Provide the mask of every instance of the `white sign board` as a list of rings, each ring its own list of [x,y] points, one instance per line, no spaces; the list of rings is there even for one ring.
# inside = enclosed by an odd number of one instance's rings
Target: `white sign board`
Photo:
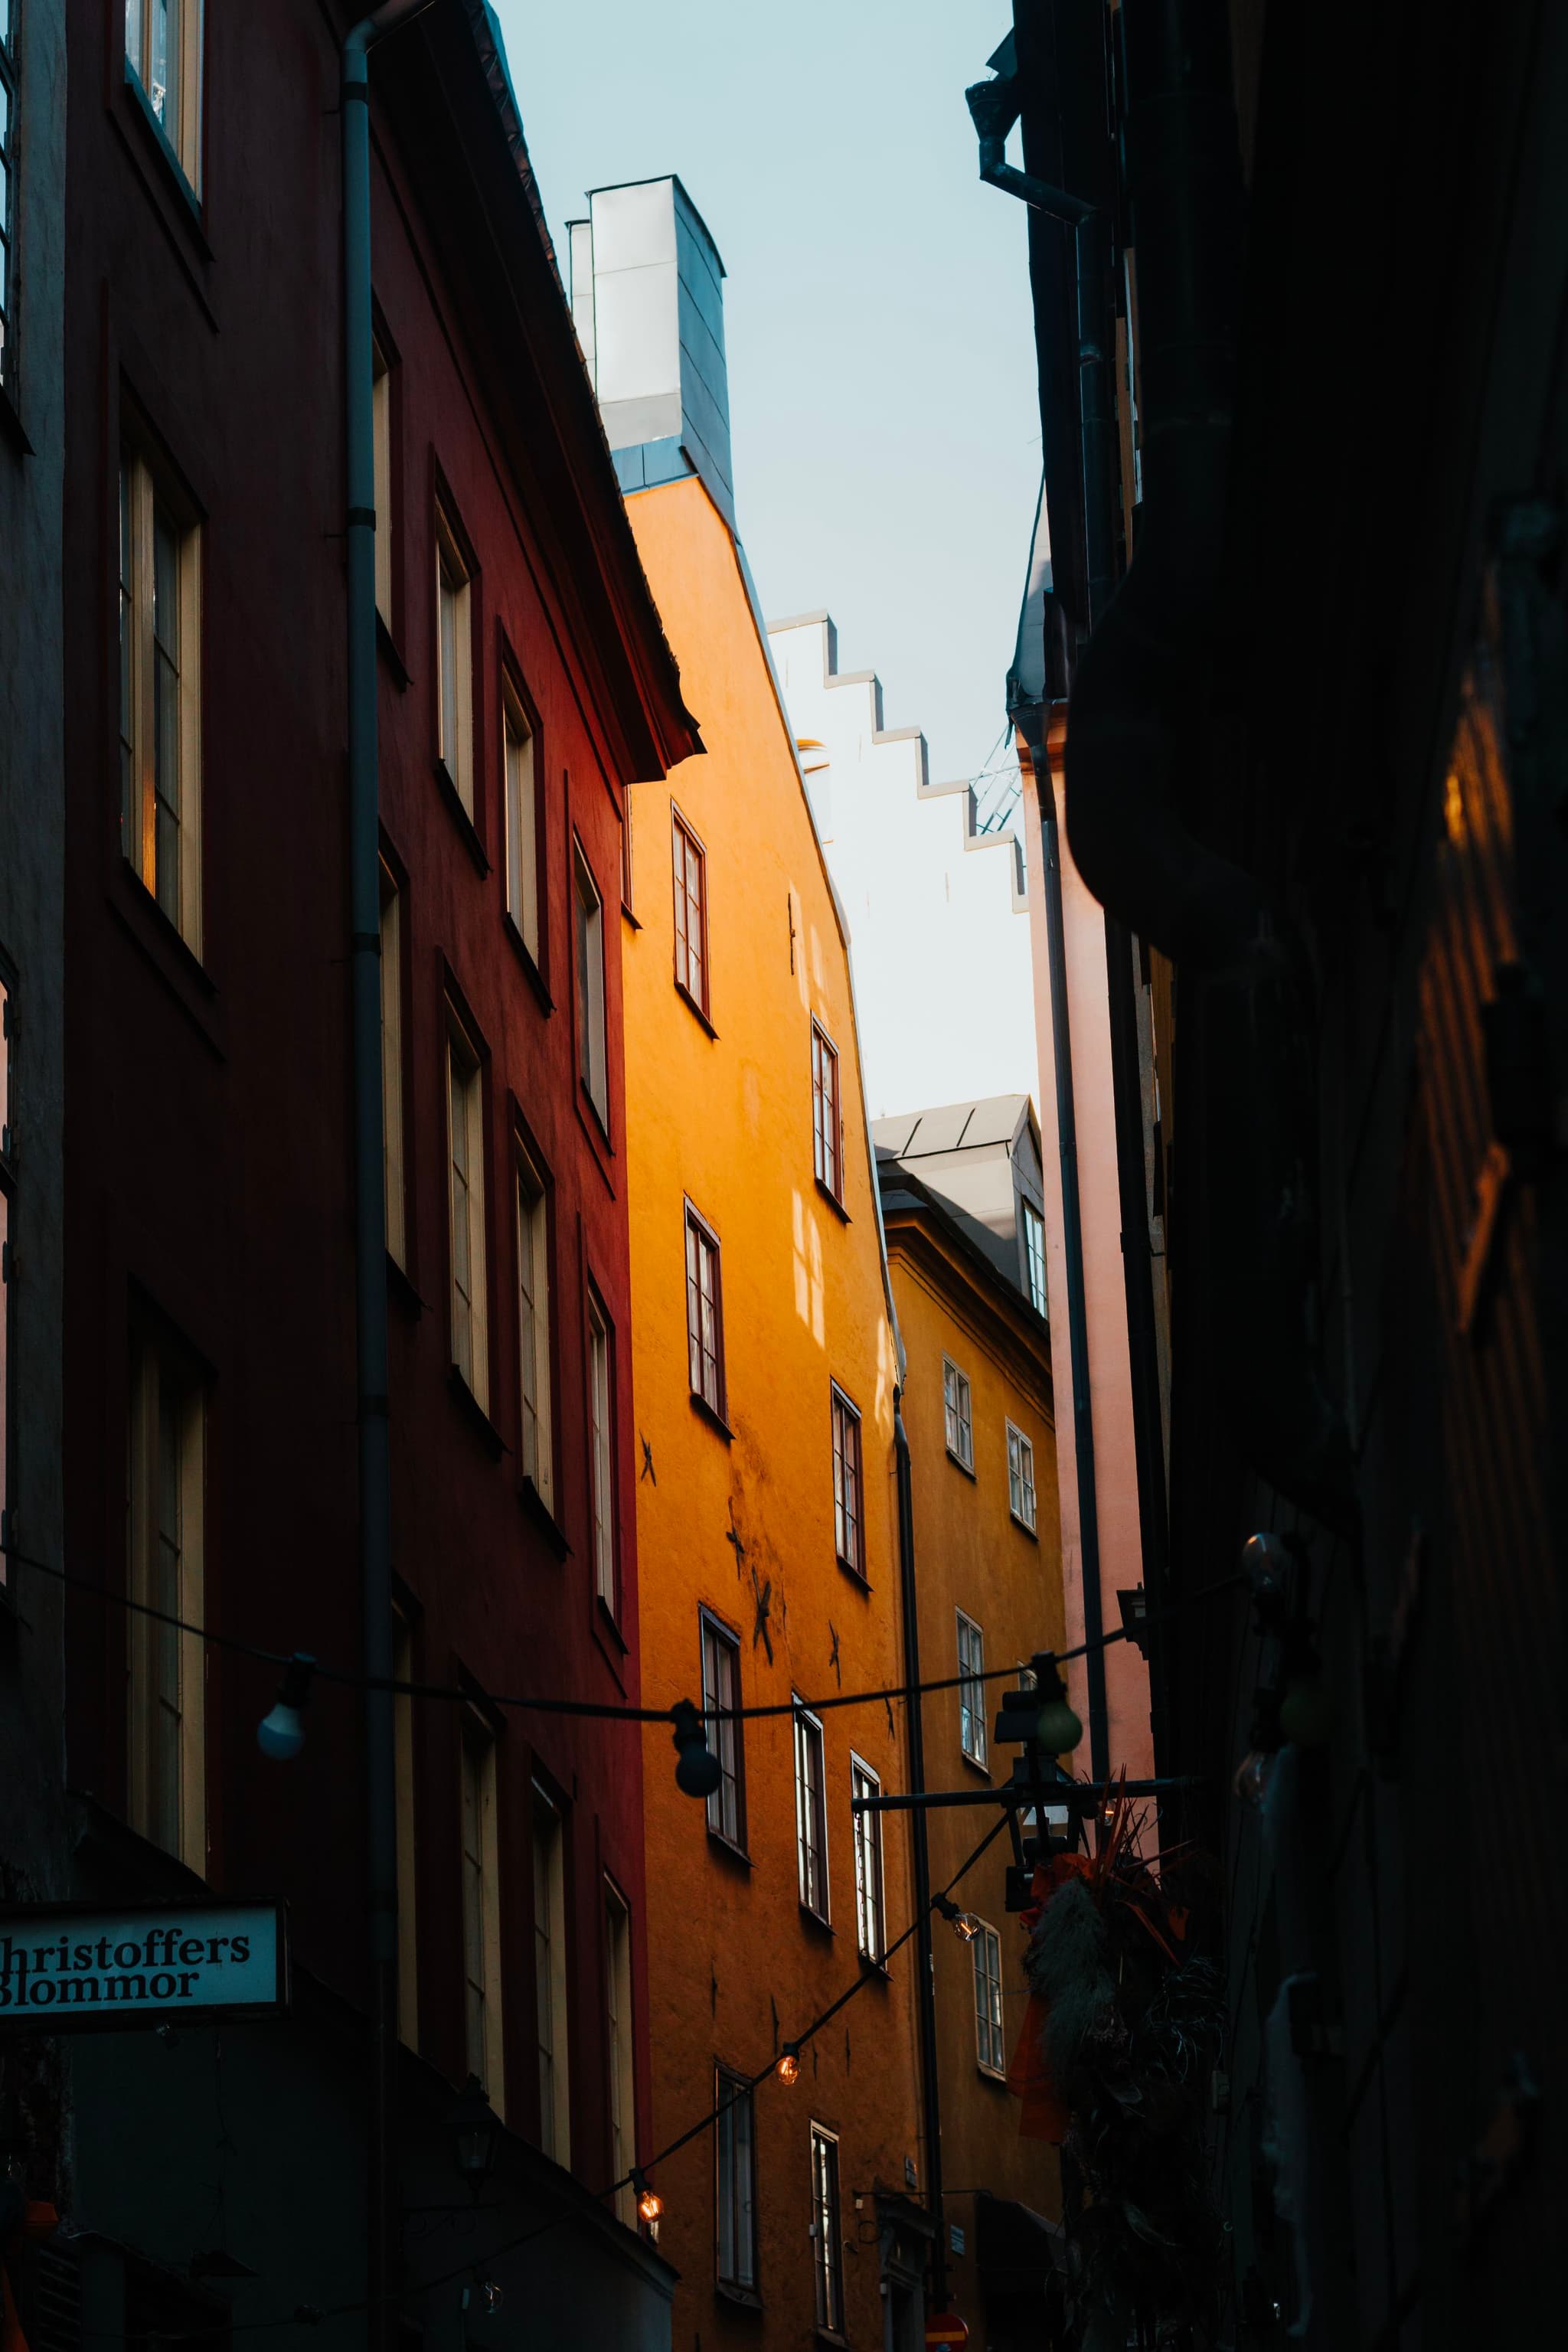
[[[281,1904],[124,1906],[38,1906],[0,1910],[0,2027],[46,2032],[279,2013],[288,2003],[287,1921]]]

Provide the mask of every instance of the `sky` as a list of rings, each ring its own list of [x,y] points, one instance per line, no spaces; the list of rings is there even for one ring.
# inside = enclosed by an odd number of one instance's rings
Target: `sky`
[[[826,607],[838,625],[840,667],[877,669],[885,688],[885,724],[924,728],[933,782],[979,773],[998,741],[1041,460],[1023,205],[978,182],[975,142],[963,97],[1011,24],[1008,0],[796,0],[782,10],[712,0],[585,0],[543,8],[534,0],[496,0],[532,163],[564,269],[564,227],[592,187],[679,173],[722,255],[738,528],[769,620]]]

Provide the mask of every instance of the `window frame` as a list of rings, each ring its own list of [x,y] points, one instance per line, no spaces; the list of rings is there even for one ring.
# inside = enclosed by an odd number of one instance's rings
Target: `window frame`
[[[170,134],[164,108],[159,106],[151,80],[132,57],[129,21],[133,8],[138,19],[137,50],[142,59],[151,54],[153,21],[157,0],[129,0],[121,20],[124,77],[134,88],[164,150],[199,205],[202,194],[205,123],[205,0],[179,0],[179,99],[174,136]]]
[[[500,662],[500,724],[503,901],[506,921],[537,974],[542,978],[544,964],[544,918],[541,727],[535,708],[523,685],[518,665],[508,651]],[[513,745],[527,751],[526,811],[520,793],[514,812]]]
[[[432,551],[434,558],[435,616],[434,655],[436,761],[439,772],[455,794],[469,824],[477,826],[475,786],[475,734],[476,674],[479,668],[475,586],[478,570],[446,499],[437,492],[433,506]],[[452,676],[447,678],[447,596],[451,601]]]
[[[636,2071],[633,2001],[630,1904],[607,1873],[602,1878],[605,1953],[606,2066],[611,2177],[616,2181],[614,2208],[617,2219],[629,2228],[636,2225],[636,2189],[630,2177],[637,2158]]]
[[[844,1154],[840,1054],[821,1020],[814,1013],[811,1018],[814,1171],[817,1184],[840,1209],[844,1204]]]
[[[972,1386],[968,1376],[945,1351],[942,1355],[944,1432],[947,1455],[972,1476],[974,1473],[974,1458]],[[962,1443],[955,1443],[955,1435]]]
[[[199,961],[203,952],[203,774],[202,771],[203,539],[201,520],[193,501],[134,430],[121,436],[118,478],[121,832],[122,854],[132,873]],[[170,657],[159,633],[159,534],[161,526],[174,544],[176,646],[171,664],[177,680],[175,720],[168,735],[160,726],[160,656]],[[165,889],[160,816],[170,810],[175,829],[174,884]],[[163,790],[161,751],[166,740],[173,751],[174,793]]]
[[[606,1140],[610,1135],[605,899],[579,839],[573,836],[574,929],[574,969],[576,1001],[578,1078]]]
[[[454,1371],[482,1411],[488,1414],[490,1391],[489,1284],[486,1164],[485,1055],[447,998],[445,1030],[447,1097],[449,1360]],[[465,1296],[458,1282],[457,1176],[462,1173],[466,1198],[464,1220],[469,1288]],[[458,1133],[456,1093],[459,1070],[463,1075],[463,1140],[465,1161],[460,1171],[456,1154]],[[459,1297],[467,1316],[468,1363],[465,1365],[459,1351]]]
[[[616,1406],[615,1336],[613,1324],[595,1288],[590,1285],[586,1299],[590,1521],[596,1597],[614,1622],[618,1621],[618,1517],[616,1487]]]
[[[191,1624],[200,1625],[205,1607],[206,1381],[195,1360],[165,1332],[141,1318],[132,1328],[127,1426],[128,1597]],[[156,1622],[143,1608],[130,1612],[127,1713],[128,1819],[137,1832],[205,1877],[207,1864],[205,1664],[202,1635]],[[174,1822],[160,1822],[156,1789],[163,1761],[159,1733],[158,1643],[172,1655],[178,1696],[174,1759],[175,1793]],[[178,1515],[177,1563],[172,1592],[154,1565],[161,1541],[159,1519],[167,1393],[174,1435]]]
[[[533,1779],[531,1825],[531,1897],[540,2145],[542,2152],[566,2169],[571,2160],[570,1971],[568,1965],[564,1809],[537,1778]],[[545,1917],[542,1933],[540,1917],[542,1887]],[[542,2034],[548,2024],[548,2044]]]
[[[377,616],[390,639],[395,635],[395,587],[394,566],[395,518],[394,394],[393,376],[395,359],[384,334],[377,328],[372,337],[373,503],[374,517],[374,601]]]
[[[519,1458],[521,1474],[552,1513],[555,1491],[554,1461],[555,1423],[552,1331],[552,1192],[548,1175],[521,1136],[513,1134],[512,1181],[516,1289],[518,1312]],[[525,1234],[528,1244],[527,1262],[533,1267],[533,1290],[524,1286]]]
[[[981,1624],[962,1609],[956,1608],[960,1745],[963,1757],[983,1771],[988,1770],[987,1722],[985,1709],[984,1633]],[[966,1634],[970,1637],[966,1657]]]
[[[671,812],[674,979],[678,991],[706,1024],[710,1025],[710,974],[705,845],[672,798]],[[691,944],[692,873],[694,860],[697,887],[695,897],[697,940],[695,952]],[[695,961],[697,986],[690,984]]]
[[[723,1320],[721,1247],[717,1234],[687,1196],[683,1200],[689,1374],[691,1400],[727,1428],[727,1391]],[[710,1309],[712,1347],[707,1345],[702,1327],[703,1307]],[[711,1295],[703,1289],[702,1275],[711,1267]],[[711,1395],[707,1382],[711,1365]]]
[[[403,1272],[407,1273],[406,1048],[404,1002],[403,892],[384,856],[380,861],[381,894],[380,946],[381,1045],[384,1136],[384,1241],[387,1253]]]
[[[878,1812],[852,1812],[851,1819],[855,1850],[857,1906],[857,1936],[858,1955],[874,1968],[885,1969],[887,1954],[885,1878],[881,1815]],[[851,1801],[882,1794],[881,1775],[853,1748],[850,1753]]]
[[[812,2176],[811,2196],[816,2329],[837,2337],[845,2331],[841,2187],[839,2177],[839,2136],[813,2118],[810,2123]]]
[[[866,1569],[864,1469],[860,1412],[837,1381],[830,1381],[830,1420],[833,1469],[835,1553],[839,1566],[863,1586],[869,1586]]]
[[[706,1822],[710,1834],[732,1852],[744,1856],[748,1852],[743,1731],[743,1720],[737,1716],[718,1718],[716,1709],[739,1707],[742,1704],[741,1676],[741,1635],[705,1604],[700,1604],[700,1672],[703,1714],[709,1747],[721,1764],[721,1784],[705,1801]],[[728,1696],[719,1688],[720,1675],[710,1671],[710,1660],[728,1658],[731,1687]],[[725,1798],[732,1790],[733,1828],[724,1825]]]
[[[997,1931],[983,1919],[974,1916],[974,1932],[971,1943],[977,2068],[987,2079],[1006,2081],[1005,2026],[1002,1980],[1000,1940]]]
[[[831,1925],[826,1743],[821,1719],[806,1707],[797,1693],[792,1693],[792,1718],[794,1723],[798,1899],[801,1910],[825,1927]],[[815,1781],[810,1768],[815,1760]]]
[[[1026,1195],[1021,1200],[1026,1276],[1029,1303],[1044,1318],[1048,1318],[1048,1283],[1046,1256],[1045,1225],[1043,1213],[1036,1203]]]
[[[755,2088],[748,2078],[719,2061],[714,2067],[715,2284],[721,2292],[752,2302],[760,2300],[757,2213],[756,2131]],[[731,2248],[745,2242],[744,2264],[732,2256],[730,2269],[725,2266],[726,2219]],[[740,2119],[744,2118],[743,2146],[740,2139]],[[730,2178],[726,2185],[726,2155]]]
[[[1032,1439],[1008,1416],[1005,1420],[1010,1516],[1015,1523],[1033,1536],[1037,1534],[1037,1494],[1034,1475],[1034,1446]]]
[[[459,1717],[462,1903],[465,2000],[465,2049],[468,2070],[479,2078],[494,2113],[505,2121],[504,1979],[502,1958],[499,1801],[499,1737],[495,1727],[475,1704],[462,1706]],[[472,1967],[477,1958],[481,1972],[476,1980]]]

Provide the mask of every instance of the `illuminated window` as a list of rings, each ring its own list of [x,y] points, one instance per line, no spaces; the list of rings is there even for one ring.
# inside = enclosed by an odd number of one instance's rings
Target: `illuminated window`
[[[831,1389],[831,1410],[836,1549],[839,1563],[858,1577],[865,1578],[860,1416],[858,1411],[835,1383]]]
[[[987,1753],[983,1633],[979,1625],[960,1611],[956,1612],[960,1706],[961,1748],[963,1755],[977,1765],[985,1766]]]
[[[716,1236],[689,1202],[685,1212],[685,1229],[689,1381],[691,1392],[721,1420],[725,1412],[720,1250]]]
[[[978,2063],[984,2072],[1000,2076],[1005,2074],[1005,2061],[999,1940],[995,1930],[979,1922],[972,1942]]]
[[[842,1135],[838,1055],[821,1025],[814,1019],[812,1024],[812,1059],[814,1160],[816,1178],[835,1199],[842,1201]]]
[[[1029,1439],[1008,1420],[1006,1426],[1010,1509],[1015,1519],[1033,1533],[1036,1528],[1036,1494],[1034,1472],[1034,1448]]]
[[[678,985],[706,1017],[709,1008],[707,928],[706,859],[701,845],[678,812],[672,812],[675,978]]]
[[[195,953],[202,952],[201,841],[199,530],[189,511],[138,453],[126,451],[120,465],[119,596],[121,844],[129,864]]]
[[[466,1037],[452,1028],[447,1039],[451,1360],[479,1404],[488,1406],[489,1347],[485,1228],[482,1070],[478,1057]]]
[[[943,1361],[943,1394],[946,1451],[965,1469],[973,1470],[973,1454],[971,1385],[967,1377],[944,1355]]]
[[[200,186],[203,18],[203,0],[125,0],[125,56],[127,73],[134,78],[179,167],[194,191]]]
[[[130,1617],[129,1759],[130,1816],[132,1828],[203,1875],[206,1867],[205,1759],[205,1662],[201,1636],[142,1612],[199,1626],[204,1610],[205,1468],[205,1392],[199,1374],[171,1340],[146,1333],[138,1336],[132,1349],[128,1481],[129,1590],[132,1599],[144,1605]]]
[[[858,1943],[860,1955],[879,1966],[886,1955],[885,1915],[881,1816],[877,1811],[852,1812],[855,1849]],[[851,1753],[851,1795],[856,1801],[876,1798],[881,1794],[881,1782],[874,1769]]]
[[[504,2117],[505,2084],[502,2034],[496,1738],[477,1709],[465,1707],[461,1729],[461,1847],[467,2066],[479,2080],[496,2114]]]

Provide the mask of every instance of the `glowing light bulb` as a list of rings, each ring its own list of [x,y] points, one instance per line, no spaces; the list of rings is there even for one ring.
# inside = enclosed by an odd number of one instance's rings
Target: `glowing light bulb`
[[[638,2197],[637,2209],[640,2219],[646,2223],[652,2224],[659,2219],[663,2210],[663,2200],[650,2185],[645,2185]]]
[[[797,2045],[786,2043],[781,2055],[776,2063],[775,2072],[779,2080],[786,2085],[793,2085],[798,2079],[800,2072],[800,2060]]]

